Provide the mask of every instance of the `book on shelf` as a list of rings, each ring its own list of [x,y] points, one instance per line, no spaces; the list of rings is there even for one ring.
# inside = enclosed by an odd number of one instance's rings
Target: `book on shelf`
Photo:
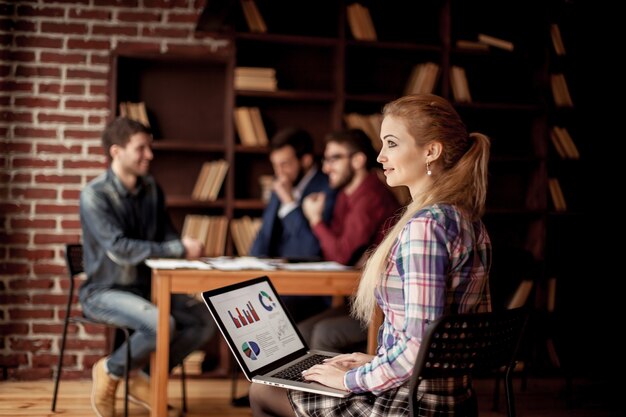
[[[247,146],[267,146],[269,142],[267,134],[263,122],[259,107],[243,107],[237,107],[234,112],[234,120],[236,129],[242,145]]]
[[[491,46],[508,51],[514,51],[514,46],[513,42],[485,34],[479,33],[478,36],[478,41],[487,45]]]
[[[125,117],[137,121],[141,123],[146,127],[150,127],[150,123],[148,118],[147,113],[146,107],[144,102],[119,102],[119,112],[120,116]]]
[[[552,44],[556,55],[562,56],[566,54],[565,46],[564,45],[561,34],[558,24],[551,24],[550,29]]]
[[[205,162],[202,166],[193,189],[192,192],[192,199],[202,201],[214,201],[216,200],[223,183],[229,165],[227,161],[223,160],[216,160],[218,161]]]
[[[567,205],[559,182],[557,178],[548,178],[548,185],[551,197],[554,207],[556,211],[567,211]]]
[[[431,93],[434,91],[439,75],[439,65],[432,62],[425,62],[414,66],[406,86],[405,89],[405,94],[416,94]]]
[[[562,159],[579,159],[580,155],[578,149],[575,144],[571,136],[566,128],[557,126],[553,126],[550,135],[551,140],[557,152]]]
[[[357,40],[376,41],[377,37],[376,31],[368,8],[358,3],[354,3],[346,7],[348,22],[353,38]]]
[[[228,219],[224,216],[216,216],[194,215],[190,215],[185,216],[183,227],[182,236],[199,240],[204,244],[204,249],[203,256],[208,256],[212,257],[224,255],[224,251],[226,240],[228,224]]]
[[[560,73],[550,75],[551,87],[554,101],[556,106],[561,107],[573,107],[573,103],[567,84],[564,74]]]
[[[277,90],[276,70],[274,68],[256,67],[235,67],[235,75],[234,79],[235,89],[240,90],[274,91]]]
[[[450,79],[453,95],[456,102],[465,102],[469,103],[473,101],[472,100],[470,92],[467,78],[466,73],[464,68],[457,66],[452,66],[451,68]]]
[[[356,113],[351,113],[344,115],[344,120],[347,127],[351,129],[360,129],[369,137],[375,150],[379,151],[382,145],[380,138],[380,130],[382,122],[382,115],[377,113],[369,115],[365,115]]]
[[[262,218],[252,218],[248,216],[244,216],[241,218],[232,220],[230,224],[231,235],[237,252],[239,256],[247,256],[254,240],[262,223]]]
[[[488,51],[489,49],[489,45],[481,42],[469,40],[464,40],[460,39],[456,41],[456,47],[460,49],[468,50],[483,51]]]
[[[267,33],[267,27],[265,22],[254,0],[240,0],[246,22],[250,31],[256,33]]]

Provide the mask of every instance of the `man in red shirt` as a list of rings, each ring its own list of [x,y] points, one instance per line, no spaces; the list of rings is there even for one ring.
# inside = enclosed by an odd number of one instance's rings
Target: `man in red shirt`
[[[376,172],[376,153],[369,138],[362,130],[350,129],[332,133],[327,136],[322,169],[328,175],[330,187],[338,191],[331,221],[326,224],[322,219],[325,196],[321,193],[311,194],[304,199],[302,208],[314,234],[319,240],[324,259],[348,265],[357,265],[366,252],[381,241],[384,233],[393,223],[393,217],[400,206],[395,196],[379,178]],[[351,351],[352,347],[367,340],[359,322],[349,317],[347,305],[342,307],[328,310],[299,324],[300,329],[312,348],[331,351]]]

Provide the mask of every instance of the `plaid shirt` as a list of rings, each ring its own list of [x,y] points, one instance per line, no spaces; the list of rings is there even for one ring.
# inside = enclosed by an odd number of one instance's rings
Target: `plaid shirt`
[[[384,314],[384,322],[379,331],[377,356],[370,362],[347,372],[344,383],[351,391],[357,393],[370,392],[378,394],[401,385],[410,378],[426,326],[432,321],[445,314],[489,311],[491,304],[488,281],[488,276],[491,260],[491,244],[483,222],[471,222],[464,213],[452,205],[434,205],[418,211],[404,227],[389,254],[387,267],[376,293],[377,301]]]

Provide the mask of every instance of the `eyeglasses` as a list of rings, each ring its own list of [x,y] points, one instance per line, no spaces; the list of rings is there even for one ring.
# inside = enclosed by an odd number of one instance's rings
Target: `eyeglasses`
[[[332,164],[339,160],[347,158],[351,158],[354,154],[355,153],[351,153],[349,154],[336,154],[323,157],[321,161],[323,165],[324,164],[329,163],[327,164]]]

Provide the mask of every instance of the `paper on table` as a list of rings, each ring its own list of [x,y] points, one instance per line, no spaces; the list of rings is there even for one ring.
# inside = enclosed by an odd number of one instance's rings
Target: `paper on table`
[[[252,257],[218,257],[216,258],[204,258],[206,262],[216,269],[233,271],[242,270],[276,270],[276,266],[272,265],[272,260],[263,260],[258,258]]]
[[[202,269],[206,270],[213,268],[208,264],[198,260],[172,259],[147,259],[145,262],[148,267],[155,269]]]
[[[280,269],[296,271],[339,271],[352,269],[351,267],[343,265],[337,262],[331,261],[324,261],[322,262],[309,262],[287,263],[281,264],[279,265]]]

